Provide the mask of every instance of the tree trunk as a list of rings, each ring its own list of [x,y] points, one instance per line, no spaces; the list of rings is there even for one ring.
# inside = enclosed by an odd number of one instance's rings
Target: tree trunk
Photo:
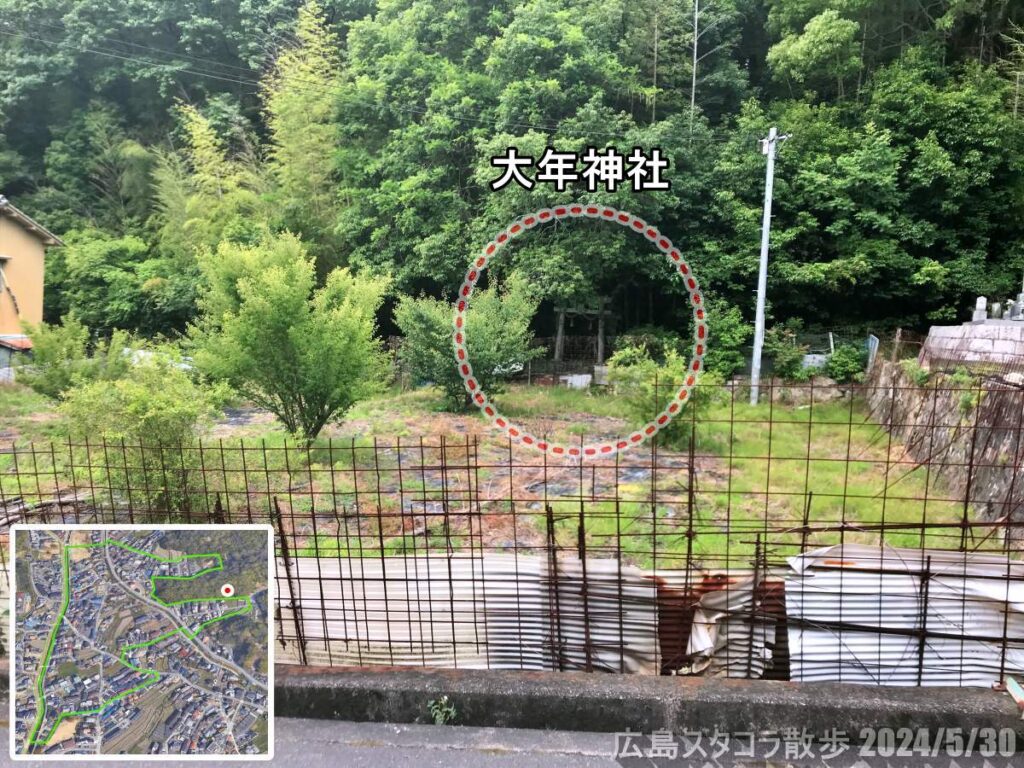
[[[556,310],[557,314],[557,320],[556,335],[554,353],[554,361],[560,362],[563,356],[564,336],[564,331],[565,311],[562,307]]]

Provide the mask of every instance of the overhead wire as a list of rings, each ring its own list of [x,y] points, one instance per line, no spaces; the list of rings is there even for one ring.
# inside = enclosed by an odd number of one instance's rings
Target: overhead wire
[[[184,59],[202,64],[211,64],[222,69],[234,70],[243,74],[249,74],[253,73],[253,68],[240,66],[193,54],[145,45],[110,35],[95,35],[96,40],[103,41],[178,59]],[[33,20],[33,27],[44,27],[59,32],[68,33],[72,31],[67,25],[60,23],[54,24]],[[265,46],[260,49],[266,55],[272,55]],[[67,44],[58,41],[58,44]],[[118,51],[113,52],[122,53]]]
[[[230,75],[195,66],[183,67],[172,61],[161,61],[129,55],[123,52],[98,46],[77,45],[67,41],[56,40],[23,31],[11,31],[12,25],[8,22],[0,20],[0,34],[8,37],[25,39],[55,47],[71,47],[80,52],[143,65],[154,68],[167,68],[170,73],[191,75],[237,85],[249,86],[255,89],[251,94],[256,96],[263,84],[257,79]],[[512,128],[534,130],[550,134],[569,131],[582,136],[602,136],[621,139],[628,138],[628,133],[620,131],[607,131],[592,129],[575,130],[565,125],[556,125],[519,121],[510,121],[476,115],[458,114],[437,111],[426,107],[404,106],[388,103],[387,109],[423,117],[434,116],[461,122],[488,125],[505,130]],[[116,38],[100,36],[101,40],[112,41],[165,55],[200,63],[209,62],[227,68],[244,71],[243,67],[215,62],[211,59],[133,43]],[[301,90],[323,94],[332,92],[320,83],[299,77],[292,77],[292,81]],[[717,141],[725,142],[735,139],[735,133],[712,133],[707,135],[694,137],[698,142]],[[54,24],[39,24],[54,29],[58,29]],[[272,56],[270,52],[264,49],[265,55]]]

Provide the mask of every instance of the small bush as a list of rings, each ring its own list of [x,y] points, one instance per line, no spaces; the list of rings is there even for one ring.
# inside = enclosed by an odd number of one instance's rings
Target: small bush
[[[961,366],[952,374],[947,377],[951,388],[958,391],[958,409],[962,418],[967,418],[980,403],[982,396],[982,392],[974,375],[966,368]]]
[[[428,710],[436,725],[444,725],[452,723],[457,716],[457,710],[454,704],[446,694],[438,699],[428,701]]]
[[[544,350],[530,348],[533,337],[529,327],[538,302],[525,280],[513,277],[503,291],[493,288],[476,291],[466,315],[467,346],[474,376],[488,395],[500,393],[501,384]],[[471,403],[456,367],[453,350],[452,305],[439,299],[403,297],[396,308],[395,319],[405,338],[399,354],[402,363],[418,383],[431,382],[444,391],[446,407],[451,410],[465,409]]]
[[[129,335],[122,331],[114,331],[109,340],[96,344],[90,356],[90,330],[73,315],[65,318],[60,325],[41,324],[37,326],[27,326],[26,331],[33,343],[32,355],[17,373],[18,380],[40,394],[56,399],[60,398],[73,386],[93,381],[114,380],[124,375],[130,366],[130,357],[126,352],[131,342]]]
[[[116,380],[100,380],[84,383],[67,391],[60,409],[67,418],[72,438],[117,443],[124,442],[125,457],[123,461],[106,461],[102,444],[92,448],[98,455],[90,458],[92,473],[88,481],[93,487],[133,488],[133,504],[141,506],[145,495],[145,507],[169,512],[189,512],[194,494],[200,493],[202,479],[191,479],[188,464],[177,452],[195,443],[203,427],[211,421],[228,395],[227,387],[206,387],[195,382],[176,353],[168,349],[159,349],[135,357],[124,376]],[[95,477],[99,467],[106,467],[108,478]],[[165,448],[174,451],[171,458],[165,458]]]
[[[791,380],[800,383],[804,383],[809,382],[814,377],[823,375],[826,371],[826,366],[804,366],[802,365],[791,378]]]
[[[916,359],[909,359],[901,361],[901,366],[905,374],[915,386],[922,387],[928,383],[930,376],[930,372],[919,365]]]
[[[616,369],[621,373],[625,369],[652,364],[657,367],[651,354],[645,344],[639,344],[635,345],[627,345],[619,347],[608,361],[608,365]]]
[[[862,377],[866,361],[865,351],[856,345],[850,344],[841,344],[836,348],[834,353],[830,356],[825,368],[827,375],[838,382],[845,383],[857,380]]]
[[[651,359],[659,363],[664,362],[669,352],[683,353],[685,345],[683,338],[678,334],[659,327],[647,325],[635,328],[616,337],[616,345],[618,349],[643,348]]]
[[[801,327],[799,321],[790,321],[786,323],[774,326],[766,332],[764,342],[764,351],[773,361],[772,369],[774,376],[786,380],[799,380],[803,367],[803,360],[808,351],[808,346],[797,344],[797,334]]]
[[[627,347],[619,350],[609,361],[609,382],[615,393],[625,403],[628,416],[633,423],[634,428],[653,419],[665,406],[688,376],[688,361],[676,352],[668,351],[665,362],[660,365],[649,356],[644,348]],[[724,394],[720,387],[723,381],[719,373],[707,372],[702,375],[686,407],[696,407],[698,412]],[[691,419],[678,415],[670,424],[659,432],[659,440],[670,447],[682,449],[687,447],[692,427]],[[701,436],[698,420],[698,441]]]
[[[753,334],[753,326],[745,321],[738,307],[719,300],[712,299],[708,306],[708,319],[709,333],[708,350],[704,360],[707,371],[721,377],[723,382],[744,369],[746,362],[745,355],[748,342]]]
[[[745,368],[746,362],[747,345],[753,333],[753,327],[743,317],[738,307],[716,298],[709,298],[707,307],[709,338],[704,363],[706,371],[715,374],[724,381]],[[681,355],[689,355],[693,339],[656,326],[640,326],[616,337],[616,350],[645,349],[649,357],[660,364],[665,362],[667,353],[671,350]]]
[[[977,380],[973,374],[964,366],[959,366],[953,373],[948,375],[948,381],[954,388],[961,389],[971,389],[977,386]]]

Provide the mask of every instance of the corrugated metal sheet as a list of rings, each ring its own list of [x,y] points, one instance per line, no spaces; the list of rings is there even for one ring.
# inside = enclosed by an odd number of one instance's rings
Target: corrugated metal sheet
[[[991,685],[1007,674],[1024,674],[1024,566],[997,553],[934,552],[848,545],[818,549],[793,558],[784,585],[771,572],[760,578],[733,573],[644,571],[612,561],[558,557],[556,569],[551,558],[508,554],[365,558],[294,558],[289,570],[279,561],[279,619],[286,635],[305,638],[307,662],[340,665],[380,664],[516,670],[583,670],[653,674],[666,672],[752,678],[790,674],[792,680],[895,685]],[[291,641],[283,648],[283,659],[298,660],[298,647]],[[784,591],[786,616],[779,610]]]
[[[757,588],[756,610],[750,610],[754,604],[754,580],[750,571],[726,570],[657,570],[651,574],[658,587],[659,640],[662,656],[662,673],[686,675],[701,674],[727,674],[731,677],[787,679],[789,658],[785,656],[785,634],[779,630],[784,614],[781,579],[771,577],[761,580]],[[759,628],[752,634],[747,630],[752,621]],[[780,659],[778,639],[781,635],[783,655]],[[748,654],[754,662],[746,665]],[[693,639],[695,634],[701,634],[700,639]]]
[[[290,630],[296,617],[290,607],[294,590],[310,663],[420,665],[445,667],[529,670],[588,669],[649,674],[659,673],[656,587],[646,573],[613,560],[587,560],[585,580],[580,559],[559,557],[556,574],[548,558],[516,555],[452,555],[364,559],[296,558],[291,561],[291,585],[281,560],[278,565],[280,620]],[[288,642],[282,655],[288,660],[298,660],[296,644]]]
[[[823,548],[789,559],[792,573],[785,582],[792,680],[802,681],[832,681],[884,685],[915,685],[990,686],[1000,680],[1002,670],[1009,674],[1024,674],[1024,566],[998,553],[964,553],[845,545]]]
[[[523,670],[586,670],[646,674],[675,673],[760,677],[771,662],[776,618],[763,613],[763,582],[755,602],[753,578],[732,574],[650,572],[602,559],[587,559],[585,568],[577,557],[558,557],[556,574],[548,557],[504,555],[432,555],[359,559],[295,558],[290,563],[290,581],[282,560],[278,567],[280,619],[287,635],[304,637],[308,662],[341,665],[375,664]],[[296,643],[287,643],[281,656],[293,662],[299,659]],[[666,643],[673,658],[670,665],[663,665]],[[301,625],[291,607],[294,590]]]
[[[764,588],[754,584],[754,578],[750,577],[729,585],[727,589],[706,592],[701,598],[694,614],[687,652],[692,661],[690,666],[680,671],[685,674],[699,674],[740,678],[761,678],[772,661],[776,619],[763,613],[762,608]]]

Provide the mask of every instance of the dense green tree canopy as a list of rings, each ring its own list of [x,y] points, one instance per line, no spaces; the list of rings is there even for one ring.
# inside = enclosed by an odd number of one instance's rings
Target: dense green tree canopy
[[[47,319],[72,311],[97,330],[174,334],[193,320],[207,279],[199,265],[225,248],[247,254],[277,234],[291,231],[314,261],[318,285],[337,267],[388,276],[398,294],[450,297],[471,255],[496,229],[524,211],[584,197],[629,209],[657,224],[686,251],[712,293],[750,319],[765,167],[758,143],[772,124],[791,136],[778,157],[770,282],[772,314],[826,324],[919,325],[962,317],[971,296],[1015,293],[1024,264],[1024,102],[1024,8],[1008,2],[841,0],[456,0],[222,0],[0,0],[0,190],[68,240],[66,252],[50,258]],[[683,294],[643,240],[587,221],[538,229],[512,246],[492,267],[498,277],[522,274],[543,307],[610,297],[621,326],[647,321],[684,322]],[[581,186],[491,189],[491,158],[513,147],[538,159],[548,147],[582,153],[589,147],[659,148],[670,161],[671,190],[588,192]]]

